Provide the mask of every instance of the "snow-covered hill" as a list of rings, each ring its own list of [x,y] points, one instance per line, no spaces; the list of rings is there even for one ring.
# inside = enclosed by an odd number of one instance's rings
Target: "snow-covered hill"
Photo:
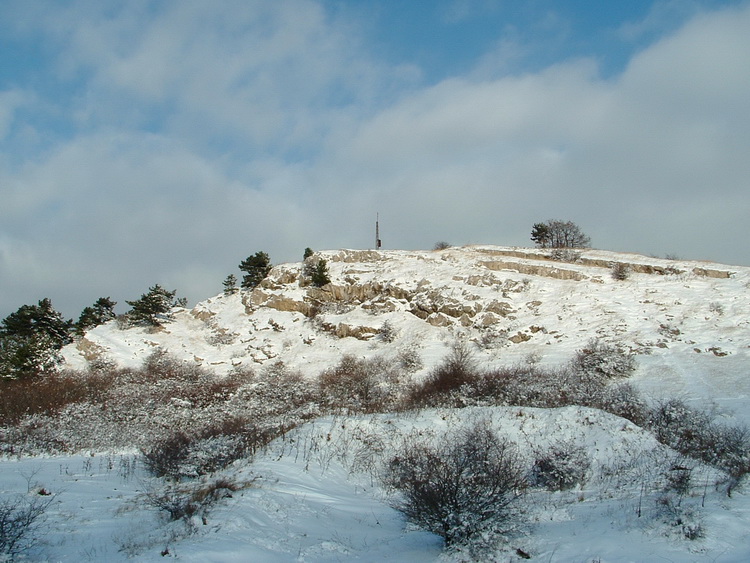
[[[638,354],[639,368],[634,381],[654,395],[666,390],[734,405],[750,396],[750,268],[591,250],[573,253],[572,262],[550,260],[548,250],[484,246],[473,246],[436,251],[328,251],[315,254],[327,261],[332,283],[322,288],[312,287],[303,274],[303,263],[280,264],[256,290],[212,297],[190,309],[177,309],[174,320],[158,330],[139,328],[119,329],[114,322],[97,328],[63,351],[69,367],[84,368],[88,361],[106,359],[122,366],[137,367],[157,346],[183,360],[224,374],[236,367],[255,369],[278,361],[311,377],[338,362],[345,353],[363,357],[396,355],[404,351],[416,352],[423,361],[423,374],[441,360],[456,337],[473,341],[478,361],[487,366],[534,362],[552,366],[566,362],[593,338],[620,343]],[[625,264],[631,272],[626,280],[614,280],[610,270],[615,263]]]
[[[518,406],[477,406],[460,409],[434,408],[375,414],[326,415],[299,424],[250,458],[240,459],[214,475],[172,486],[148,473],[137,450],[95,451],[63,456],[6,458],[0,461],[1,498],[49,499],[42,535],[27,556],[39,561],[161,561],[166,557],[187,561],[333,562],[338,561],[542,561],[570,563],[644,561],[737,562],[750,560],[750,497],[745,485],[727,497],[721,470],[681,456],[657,440],[652,432],[614,414],[576,405],[545,409]],[[62,351],[68,367],[82,369],[97,363],[137,368],[156,350],[164,350],[187,366],[201,366],[221,379],[235,371],[261,373],[279,363],[312,379],[350,355],[362,358],[410,358],[422,367],[411,374],[418,380],[439,364],[457,341],[468,343],[480,367],[536,364],[551,367],[566,363],[593,339],[622,346],[634,353],[638,365],[630,380],[648,398],[673,397],[714,409],[719,419],[729,425],[750,421],[750,268],[587,250],[552,261],[545,250],[476,246],[435,251],[326,251],[313,257],[326,259],[332,283],[319,289],[308,284],[302,263],[278,265],[256,290],[213,297],[189,309],[175,309],[173,320],[160,329],[120,328],[115,321],[96,328]],[[439,537],[409,525],[393,504],[394,497],[379,478],[384,463],[414,439],[426,444],[473,421],[482,421],[517,446],[526,467],[551,447],[581,452],[583,480],[569,491],[530,488],[515,530],[479,557],[462,549],[446,552]],[[169,385],[136,410],[150,412],[156,426],[173,419],[199,427],[214,412],[230,418],[238,406],[248,407],[253,378],[245,387],[207,413],[172,394]],[[210,511],[170,521],[156,502],[181,501],[218,483],[229,484]],[[116,408],[114,402],[70,407],[63,430],[73,436],[77,427]],[[677,495],[671,480],[675,471],[689,471],[692,485]],[[42,432],[51,418],[37,417],[26,422],[28,433]],[[610,274],[614,263],[626,264],[631,274],[619,281]],[[122,434],[137,418],[124,416],[116,421]],[[163,412],[185,408],[185,416],[167,420]]]

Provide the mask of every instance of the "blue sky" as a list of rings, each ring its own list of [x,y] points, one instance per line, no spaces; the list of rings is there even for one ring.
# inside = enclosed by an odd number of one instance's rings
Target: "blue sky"
[[[379,213],[385,248],[431,248],[434,243],[528,245],[532,223],[552,218],[575,220],[592,239],[593,247],[750,265],[747,218],[750,208],[750,2],[696,0],[636,1],[628,2],[448,0],[329,1],[297,0],[138,1],[84,0],[67,2],[4,0],[0,10],[0,316],[47,296],[70,318],[102,295],[125,304],[159,282],[195,302],[220,292],[222,281],[246,256],[265,249],[275,263],[299,260],[305,249],[370,248],[375,214]]]

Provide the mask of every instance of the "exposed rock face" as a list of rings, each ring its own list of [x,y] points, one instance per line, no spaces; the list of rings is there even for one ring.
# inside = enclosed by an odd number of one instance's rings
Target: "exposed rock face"
[[[522,274],[548,277],[557,279],[581,281],[588,277],[577,271],[556,267],[507,261],[486,261],[481,264],[491,270],[511,270],[516,271]]]
[[[672,264],[663,265],[635,262],[619,259],[614,261],[628,267],[632,273],[667,275],[680,275],[689,271],[698,276],[722,279],[731,278],[733,271],[701,267],[695,267],[688,269],[676,262]],[[495,249],[479,248],[478,251],[493,256],[505,256],[535,260],[551,260],[550,256],[542,250],[502,249]],[[583,256],[579,256],[575,262],[584,266],[604,268],[611,268],[614,260],[607,260]],[[515,269],[513,266],[507,269]]]
[[[352,263],[360,263],[375,262],[385,260],[386,258],[383,253],[373,250],[341,250],[330,257],[330,261]]]
[[[106,349],[84,337],[79,340],[76,344],[76,348],[82,355],[87,362],[93,362],[103,357],[106,352]]]
[[[296,300],[288,296],[265,292],[261,289],[256,288],[251,292],[250,303],[251,307],[266,307],[280,311],[289,312],[298,312],[303,314],[309,316],[311,308],[311,304],[303,301]]]

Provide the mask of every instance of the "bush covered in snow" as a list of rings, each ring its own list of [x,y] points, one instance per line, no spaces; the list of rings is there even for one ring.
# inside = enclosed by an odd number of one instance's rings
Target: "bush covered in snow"
[[[233,493],[246,487],[249,483],[238,483],[223,477],[210,479],[199,480],[184,484],[168,484],[162,487],[157,485],[149,488],[141,495],[140,499],[145,505],[159,510],[166,515],[170,521],[183,521],[190,532],[195,530],[194,518],[200,518],[202,525],[206,524],[211,509],[220,501],[226,498],[231,498]]]
[[[534,462],[529,479],[531,484],[543,487],[551,491],[559,491],[569,489],[577,485],[582,485],[585,481],[590,465],[589,455],[585,448],[570,441],[563,440],[555,443],[549,447],[536,453]]]
[[[388,461],[385,476],[386,484],[401,494],[396,506],[412,522],[442,537],[448,546],[488,540],[517,526],[518,502],[526,488],[525,471],[515,445],[498,437],[487,421],[480,421],[443,436],[434,444],[425,443],[424,435],[413,435],[408,438],[399,452]]]
[[[194,432],[177,431],[170,436],[157,440],[141,451],[146,468],[155,476],[168,478],[174,481],[211,474],[227,467],[236,460],[251,456],[257,450],[289,429],[283,427],[259,428],[240,418],[229,418]]]
[[[717,423],[708,412],[691,407],[680,399],[672,398],[660,402],[652,409],[648,425],[659,441],[673,448],[682,454],[719,468],[727,473],[726,492],[730,497],[733,490],[750,471],[750,430],[745,426],[738,425],[734,426]]]
[[[606,378],[629,377],[636,368],[636,362],[633,354],[625,350],[621,344],[610,344],[598,339],[591,339],[586,346],[577,352],[572,362],[572,369],[576,372],[592,376],[598,376]]]
[[[336,366],[323,372],[318,379],[323,406],[336,412],[354,413],[359,412],[371,413],[390,411],[397,397],[396,384],[400,377],[400,367],[394,362],[377,357],[366,360],[346,354]]]
[[[449,352],[442,362],[433,369],[425,380],[409,389],[404,400],[404,408],[417,408],[429,406],[451,406],[459,407],[467,405],[466,396],[472,394],[471,389],[481,375],[475,358],[469,345],[466,341],[458,339],[452,343]]]

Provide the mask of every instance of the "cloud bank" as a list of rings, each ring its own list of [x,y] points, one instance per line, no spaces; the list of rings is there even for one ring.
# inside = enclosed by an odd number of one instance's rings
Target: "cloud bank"
[[[17,47],[36,42],[37,71],[20,71],[0,89],[0,287],[1,316],[46,296],[69,317],[101,296],[132,300],[158,282],[195,301],[219,293],[222,281],[246,256],[265,249],[274,262],[300,260],[304,248],[372,247],[375,213],[379,213],[385,248],[429,248],[436,242],[528,245],[532,223],[552,218],[575,220],[600,248],[749,264],[748,235],[750,159],[750,5],[746,3],[700,13],[631,55],[622,71],[605,77],[595,56],[564,59],[540,69],[510,72],[498,52],[488,53],[463,73],[430,80],[410,61],[388,62],[362,36],[367,22],[317,2],[118,2],[26,3],[3,8],[3,31]]]

